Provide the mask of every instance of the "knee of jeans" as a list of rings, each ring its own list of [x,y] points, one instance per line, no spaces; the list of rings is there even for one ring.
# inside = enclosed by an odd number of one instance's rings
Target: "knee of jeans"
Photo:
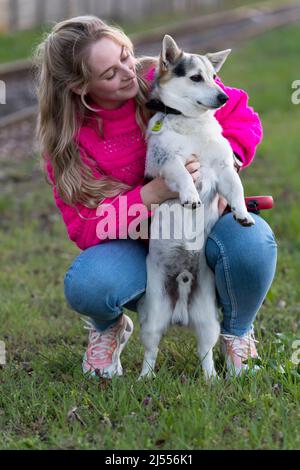
[[[251,245],[249,249],[253,256],[251,256],[253,263],[260,266],[264,263],[271,263],[277,260],[277,244],[275,236],[271,228],[267,222],[261,217],[255,214],[253,214],[256,223],[255,227],[255,231],[252,237],[250,237],[249,242],[252,246]]]
[[[266,240],[271,244],[273,244],[277,246],[276,241],[276,239],[273,231],[268,223],[262,216],[255,214],[251,214],[255,221],[255,222],[257,229],[257,233],[261,233],[261,238]]]
[[[256,223],[251,227],[239,227],[236,222],[229,216],[225,219],[221,219],[220,223],[214,233],[209,236],[206,246],[206,255],[209,266],[213,269],[218,261],[224,259],[229,270],[238,274],[240,283],[249,284],[249,289],[258,291],[264,291],[274,277],[277,260],[277,246],[274,234],[267,222],[260,216],[253,214]]]
[[[95,286],[86,279],[79,279],[67,272],[64,279],[64,293],[69,306],[74,310],[81,314],[99,319],[101,321],[105,321],[113,319],[123,312],[122,310],[118,305],[115,286],[110,286],[104,283],[99,282]]]
[[[254,291],[258,294],[261,292],[265,292],[269,287],[274,277],[277,263],[277,246],[275,241],[271,242],[269,236],[265,239],[257,240],[258,245],[256,245],[254,240],[252,246],[248,246],[247,249],[239,249],[235,256],[231,255],[229,260],[230,268],[240,273],[239,278],[241,283],[245,283],[248,287],[249,291]]]

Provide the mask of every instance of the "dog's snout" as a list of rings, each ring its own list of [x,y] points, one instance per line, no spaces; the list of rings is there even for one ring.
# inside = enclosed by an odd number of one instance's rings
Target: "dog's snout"
[[[226,94],[222,93],[220,93],[217,98],[219,99],[217,100],[221,103],[219,104],[225,104],[229,98]]]

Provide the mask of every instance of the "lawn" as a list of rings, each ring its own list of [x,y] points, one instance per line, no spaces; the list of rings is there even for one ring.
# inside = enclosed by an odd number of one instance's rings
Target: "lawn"
[[[149,382],[137,382],[143,355],[139,341],[137,313],[128,312],[136,326],[133,337],[122,355],[125,377],[106,382],[90,381],[82,376],[81,361],[87,338],[80,317],[67,306],[63,292],[63,275],[79,251],[67,238],[65,227],[53,202],[51,190],[45,183],[39,171],[36,156],[18,161],[1,159],[1,170],[9,176],[2,182],[0,200],[0,240],[1,248],[0,297],[1,338],[6,343],[7,365],[0,370],[0,449],[233,449],[295,449],[300,447],[299,411],[300,393],[300,369],[291,359],[295,340],[299,339],[300,295],[299,283],[300,263],[299,125],[300,107],[291,103],[292,81],[299,79],[300,27],[296,26],[268,33],[233,51],[221,74],[225,83],[246,89],[251,97],[250,103],[260,114],[264,128],[264,140],[258,151],[253,165],[241,174],[247,195],[272,194],[275,201],[274,209],[263,214],[276,235],[279,249],[277,276],[256,320],[256,330],[263,367],[255,378],[243,378],[227,381],[223,379],[213,385],[206,384],[199,369],[196,353],[196,345],[185,331],[175,328],[164,338],[159,355],[157,379]],[[222,376],[222,364],[216,347],[217,369]]]

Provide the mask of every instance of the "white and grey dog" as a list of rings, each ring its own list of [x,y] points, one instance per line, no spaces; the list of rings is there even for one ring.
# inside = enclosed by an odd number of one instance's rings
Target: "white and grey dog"
[[[218,318],[214,276],[207,264],[205,256],[205,242],[212,228],[218,219],[218,198],[221,194],[229,203],[234,217],[241,225],[248,226],[254,224],[253,218],[248,214],[244,199],[244,191],[239,177],[234,168],[233,153],[229,143],[222,135],[222,130],[214,115],[215,111],[227,102],[228,97],[214,79],[231,50],[199,55],[186,53],[179,49],[172,37],[166,35],[163,40],[159,63],[156,69],[149,107],[159,111],[150,119],[147,134],[148,146],[146,160],[145,177],[163,176],[170,189],[179,193],[179,199],[171,199],[157,207],[154,213],[151,228],[164,225],[164,218],[160,216],[163,206],[177,204],[183,212],[195,213],[200,206],[203,210],[204,227],[202,242],[197,249],[188,250],[186,238],[154,239],[150,236],[149,253],[147,257],[147,285],[145,295],[140,299],[138,306],[141,322],[141,339],[145,347],[144,361],[140,377],[153,375],[160,340],[169,325],[175,323],[189,326],[195,331],[198,342],[198,353],[206,379],[216,375],[212,351],[218,339],[220,330]],[[195,184],[185,166],[187,159],[192,154],[198,155],[200,163],[200,176]]]

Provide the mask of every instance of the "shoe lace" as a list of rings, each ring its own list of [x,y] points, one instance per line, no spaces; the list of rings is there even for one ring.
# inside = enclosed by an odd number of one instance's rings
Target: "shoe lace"
[[[226,342],[227,348],[228,346],[232,353],[242,358],[243,361],[249,358],[249,356],[254,358],[257,357],[257,353],[255,343],[260,343],[255,338],[253,332],[250,332],[245,335],[241,337],[233,335],[227,334],[219,334]]]
[[[108,327],[105,331],[101,332],[97,331],[92,323],[84,319],[83,320],[86,324],[83,328],[89,331],[89,351],[93,359],[97,359],[104,362],[110,357],[115,345],[116,341],[115,337],[119,324]]]

